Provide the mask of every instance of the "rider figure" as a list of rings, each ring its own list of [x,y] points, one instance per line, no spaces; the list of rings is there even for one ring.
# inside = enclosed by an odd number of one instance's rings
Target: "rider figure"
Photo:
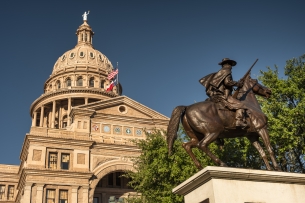
[[[231,110],[236,110],[236,117],[235,115],[236,123],[236,127],[246,128],[247,124],[245,117],[245,111],[246,107],[238,100],[232,97],[233,86],[241,87],[244,85],[240,82],[233,81],[232,76],[232,71],[231,73],[232,66],[236,66],[236,61],[225,58],[219,63],[222,67],[218,72],[210,74],[204,77],[199,81],[202,85],[206,87],[206,93],[210,98],[213,102],[218,102],[224,106]]]

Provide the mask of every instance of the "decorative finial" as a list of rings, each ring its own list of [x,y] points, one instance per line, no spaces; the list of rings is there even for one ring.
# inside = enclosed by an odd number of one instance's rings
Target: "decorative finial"
[[[81,16],[83,16],[83,20],[86,21],[87,21],[87,14],[88,16],[90,11],[88,9],[88,12],[85,11],[83,15]]]

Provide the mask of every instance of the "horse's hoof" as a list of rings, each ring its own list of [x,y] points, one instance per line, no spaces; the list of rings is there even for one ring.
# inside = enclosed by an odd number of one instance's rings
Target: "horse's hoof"
[[[196,166],[198,170],[202,170],[204,168],[200,165],[196,165]]]
[[[280,167],[276,167],[275,170],[281,172],[283,172]]]

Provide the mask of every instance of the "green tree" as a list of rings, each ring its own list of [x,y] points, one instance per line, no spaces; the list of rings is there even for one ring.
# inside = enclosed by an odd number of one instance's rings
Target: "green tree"
[[[305,173],[305,162],[304,158],[305,142],[305,121],[304,119],[305,111],[305,55],[300,56],[302,57],[292,59],[287,61],[284,70],[285,78],[279,78],[279,71],[276,65],[273,71],[269,66],[266,71],[261,71],[261,75],[259,78],[265,86],[269,87],[272,91],[272,96],[268,99],[259,99],[263,111],[268,117],[268,127],[272,145],[276,155],[277,155],[277,159],[283,171]]]
[[[164,203],[168,203],[172,202],[176,203],[183,202],[183,196],[172,194],[172,189],[184,181],[198,171],[190,158],[182,146],[182,133],[180,129],[180,138],[174,144],[172,156],[168,156],[168,150],[166,141],[164,136],[165,132],[155,130],[156,131],[147,135],[147,140],[139,140],[135,142],[142,152],[139,157],[135,158],[134,165],[137,173],[129,172],[127,176],[131,178],[130,185],[138,192],[142,193],[147,203],[153,203],[157,202]],[[195,156],[199,159],[203,166],[213,165],[212,161],[208,159],[198,150],[194,149]],[[136,202],[135,200],[127,202]],[[215,144],[212,148],[216,148]]]
[[[216,155],[230,167],[243,168],[260,169],[265,168],[264,163],[258,152],[252,145],[249,140],[245,137],[242,137],[238,138],[224,139],[224,145],[223,150],[216,150]],[[263,146],[262,142],[261,145]]]
[[[127,172],[127,177],[131,178],[130,185],[138,192],[142,194],[142,196],[138,198],[134,197],[126,200],[129,203],[153,203],[157,202],[164,203],[176,203],[183,202],[183,196],[172,194],[172,189],[190,177],[198,171],[193,162],[182,146],[182,143],[188,141],[181,126],[178,133],[178,138],[175,142],[173,148],[173,154],[168,157],[168,148],[164,134],[166,132],[158,131],[154,131],[153,133],[147,134],[147,139],[143,140],[135,140],[135,144],[141,149],[141,156],[134,158],[134,166],[137,172]],[[225,140],[224,148],[221,151],[215,143],[210,144],[209,147],[211,151],[225,161],[229,166],[245,168],[260,168],[262,164],[262,161],[255,149],[252,146],[247,139],[239,138],[234,139],[229,139]],[[216,165],[216,164],[201,151],[197,149],[192,149],[195,155],[203,167]]]

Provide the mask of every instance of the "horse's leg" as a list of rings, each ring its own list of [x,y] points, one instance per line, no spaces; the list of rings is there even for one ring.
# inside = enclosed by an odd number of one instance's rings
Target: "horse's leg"
[[[198,145],[215,163],[220,165],[221,166],[227,166],[226,164],[217,157],[209,150],[208,145],[217,139],[219,135],[219,132],[215,132],[213,133],[209,133],[200,141]]]
[[[255,148],[257,149],[266,166],[267,170],[271,170],[271,167],[269,163],[266,155],[263,149],[259,143],[258,141],[258,137],[259,139],[258,135],[251,135],[247,136],[247,137]]]
[[[187,119],[185,115],[184,115],[182,119],[182,124],[186,133],[191,139],[190,141],[182,144],[182,145],[186,151],[192,159],[196,167],[200,170],[203,168],[197,159],[192,151],[192,148],[197,147],[198,142],[199,142],[197,137],[193,130],[192,129],[187,121]]]
[[[273,164],[274,169],[279,170],[277,171],[281,171],[281,169],[277,163],[275,158],[274,153],[271,146],[268,132],[265,126],[264,128],[263,128],[259,130],[258,131],[258,132],[262,139],[266,147],[268,152],[269,152],[270,157]]]

